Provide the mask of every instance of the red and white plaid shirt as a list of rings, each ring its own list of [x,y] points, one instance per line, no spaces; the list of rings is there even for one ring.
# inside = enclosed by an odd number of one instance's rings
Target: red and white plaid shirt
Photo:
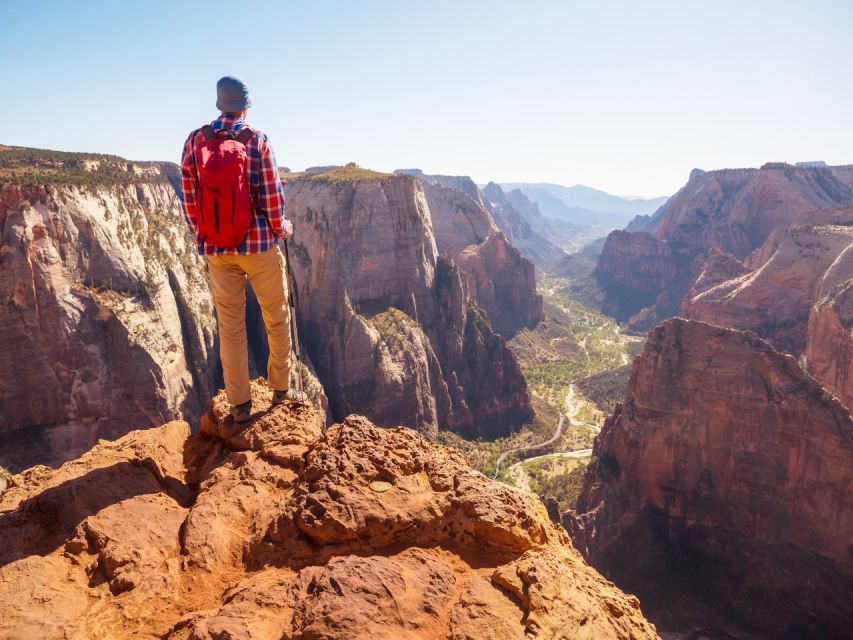
[[[239,254],[250,254],[263,252],[274,247],[277,238],[281,236],[285,219],[285,198],[273,151],[268,139],[264,132],[259,132],[247,142],[246,147],[249,158],[248,174],[251,191],[257,204],[247,237],[242,244],[232,248],[220,248],[206,244],[198,238],[198,204],[197,200],[198,180],[194,151],[197,136],[202,135],[200,128],[191,133],[184,144],[181,162],[184,213],[187,222],[197,241],[200,255]],[[233,114],[223,114],[211,123],[214,130],[232,130],[236,133],[247,124]]]

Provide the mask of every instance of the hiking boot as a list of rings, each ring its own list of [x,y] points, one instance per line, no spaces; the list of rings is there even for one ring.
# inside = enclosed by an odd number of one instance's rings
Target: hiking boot
[[[249,421],[252,416],[252,405],[251,400],[245,403],[231,407],[231,414],[235,423],[244,423]]]
[[[285,391],[274,391],[271,404],[272,407],[278,406],[286,400],[291,400],[300,403],[305,403],[305,396],[304,392],[300,392],[292,388]]]

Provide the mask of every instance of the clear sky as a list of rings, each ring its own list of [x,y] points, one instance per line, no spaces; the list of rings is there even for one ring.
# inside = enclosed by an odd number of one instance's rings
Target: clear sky
[[[0,110],[5,118],[1,143],[66,150],[114,153],[134,159],[177,160],[186,133],[215,117],[215,81],[228,72],[246,78],[256,102],[248,121],[270,135],[280,164],[295,168],[352,161],[379,170],[418,166],[431,173],[468,174],[478,181],[550,181],[568,185],[582,183],[622,195],[667,195],[681,187],[692,168],[755,167],[767,161],[824,160],[832,164],[853,163],[853,2],[848,0],[630,1],[534,1],[398,0],[241,2],[1,0],[0,5]]]

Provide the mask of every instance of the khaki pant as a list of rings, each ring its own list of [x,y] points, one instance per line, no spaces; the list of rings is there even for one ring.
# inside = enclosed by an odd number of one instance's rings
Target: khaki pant
[[[250,391],[246,321],[246,282],[247,276],[259,302],[269,341],[268,380],[273,390],[286,391],[290,386],[290,316],[288,304],[286,268],[284,257],[278,247],[264,252],[246,255],[215,255],[206,257],[219,327],[220,351],[227,397],[230,404],[239,405],[251,400]]]

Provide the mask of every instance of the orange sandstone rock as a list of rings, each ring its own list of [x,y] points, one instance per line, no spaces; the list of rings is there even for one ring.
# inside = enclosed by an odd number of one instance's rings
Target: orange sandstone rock
[[[325,416],[316,409],[287,403],[262,413],[240,433],[225,419],[227,403],[220,393],[203,423],[203,436],[191,436],[185,422],[131,433],[116,442],[101,442],[92,451],[54,471],[40,466],[15,476],[0,497],[0,603],[0,637],[7,638],[300,638],[656,638],[655,630],[643,617],[636,599],[622,593],[583,561],[562,529],[552,524],[540,502],[471,470],[460,452],[432,444],[408,428],[382,429],[355,415],[323,432]],[[270,391],[255,383],[252,397],[260,408]],[[370,489],[376,479],[392,485],[382,493]]]

